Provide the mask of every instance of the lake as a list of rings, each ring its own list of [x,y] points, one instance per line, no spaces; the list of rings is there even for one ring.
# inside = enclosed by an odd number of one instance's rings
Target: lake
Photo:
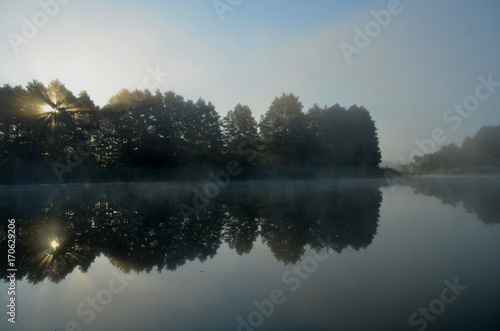
[[[3,313],[0,329],[43,330],[499,330],[500,323],[500,177],[429,177],[412,178],[390,186],[383,180],[275,181],[231,182],[229,186],[201,183],[160,183],[23,186],[0,186],[1,222],[1,247],[4,257],[0,287],[5,312],[11,296],[15,298],[15,327],[8,321],[9,315]],[[9,295],[6,235],[10,219],[15,219],[16,238],[15,257],[15,295]]]

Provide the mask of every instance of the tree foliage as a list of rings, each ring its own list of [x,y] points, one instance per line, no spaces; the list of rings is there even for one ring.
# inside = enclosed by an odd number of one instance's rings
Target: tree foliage
[[[241,143],[249,139],[257,139],[257,124],[249,107],[245,105],[237,104],[233,110],[228,111],[227,115],[223,118],[222,123],[224,137],[224,141],[226,149],[229,153],[233,153],[237,151]]]
[[[77,164],[84,157],[87,166],[95,168],[188,168],[194,165],[220,166],[233,159],[246,159],[246,154],[241,152],[243,145],[252,148],[252,165],[260,164],[281,167],[360,167],[377,168],[380,162],[380,152],[375,124],[367,110],[363,107],[353,106],[348,109],[336,105],[322,108],[316,105],[304,113],[302,104],[294,94],[283,94],[273,100],[269,108],[257,123],[250,108],[239,103],[221,119],[213,104],[200,98],[196,102],[187,100],[173,92],[122,89],[101,109],[95,104],[86,91],[82,91],[76,96],[57,80],[46,85],[35,80],[23,87],[6,85],[0,88],[0,166],[13,172],[20,165],[45,165],[57,162],[64,164]],[[82,145],[86,146],[87,153],[83,153]]]

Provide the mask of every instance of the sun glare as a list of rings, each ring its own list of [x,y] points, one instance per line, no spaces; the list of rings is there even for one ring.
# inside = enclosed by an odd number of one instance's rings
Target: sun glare
[[[55,249],[59,246],[59,243],[54,240],[51,242],[51,245],[54,250]]]
[[[42,107],[42,110],[45,112],[53,112],[54,110],[51,106],[47,105],[46,105]]]

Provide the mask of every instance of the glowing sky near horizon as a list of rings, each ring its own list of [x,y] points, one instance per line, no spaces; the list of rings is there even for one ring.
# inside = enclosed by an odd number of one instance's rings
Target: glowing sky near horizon
[[[355,27],[364,29],[367,23],[374,20],[371,11],[378,12],[387,8],[390,1],[315,0],[311,1],[271,1],[243,0],[220,20],[211,0],[175,1],[146,0],[142,1],[122,1],[72,0],[60,5],[57,11],[16,53],[8,37],[11,32],[22,36],[23,18],[33,22],[33,16],[43,10],[38,0],[0,0],[2,18],[0,48],[0,84],[23,85],[35,78],[45,83],[57,78],[76,94],[84,88],[101,107],[122,88],[142,88],[151,69],[169,73],[154,87],[164,91],[172,90],[188,99],[202,98],[213,103],[221,116],[238,103],[249,105],[257,120],[268,108],[275,96],[292,92],[299,96],[305,111],[315,103],[322,105],[363,105],[370,111],[378,128],[384,162],[389,162],[408,157],[417,147],[415,141],[431,138],[433,129],[442,128],[448,137],[445,143],[461,143],[465,136],[472,135],[483,125],[500,125],[500,88],[480,103],[478,110],[468,115],[458,130],[442,118],[446,110],[473,94],[478,84],[478,77],[492,75],[493,80],[500,82],[500,19],[500,3],[494,0],[452,1],[400,0],[400,14],[393,14],[391,19],[348,64],[339,45],[344,42],[354,45]]]

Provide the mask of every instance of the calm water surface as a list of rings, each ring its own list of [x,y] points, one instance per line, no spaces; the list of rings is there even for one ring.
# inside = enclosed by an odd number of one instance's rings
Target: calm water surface
[[[213,198],[199,197],[204,184],[173,183],[0,187],[1,247],[4,258],[0,288],[4,309],[0,330],[352,330],[500,330],[500,179],[493,177],[457,178],[414,178],[395,186],[376,180],[302,181],[233,183],[219,192],[207,191]],[[7,278],[7,219],[16,219],[16,326],[7,321],[8,287]]]

